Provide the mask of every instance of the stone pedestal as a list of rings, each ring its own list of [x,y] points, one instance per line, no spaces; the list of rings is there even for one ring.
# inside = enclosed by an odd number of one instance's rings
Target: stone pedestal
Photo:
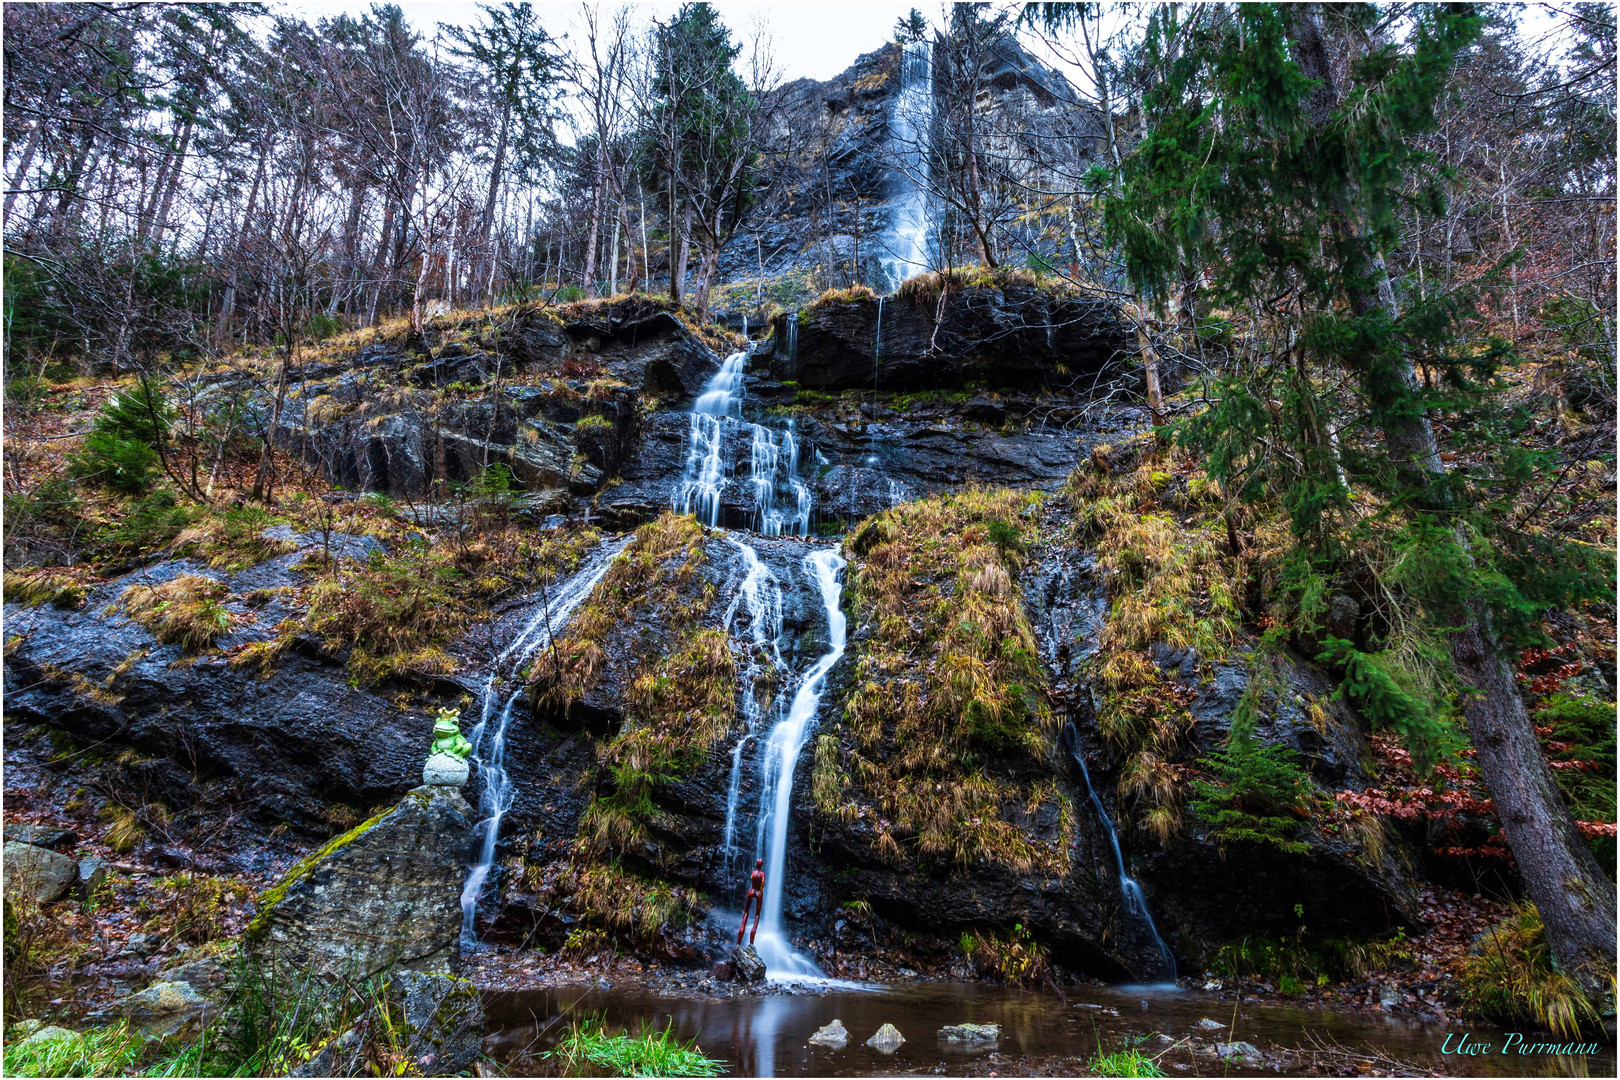
[[[461,788],[467,784],[470,776],[470,767],[468,761],[451,754],[437,753],[429,756],[424,765],[422,780],[424,785]]]

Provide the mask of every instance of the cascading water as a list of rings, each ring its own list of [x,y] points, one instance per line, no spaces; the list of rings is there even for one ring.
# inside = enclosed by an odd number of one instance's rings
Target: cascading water
[[[745,350],[729,355],[695,402],[690,415],[690,437],[682,482],[674,493],[673,507],[683,513],[691,513],[710,527],[719,525],[720,495],[728,480],[724,449],[726,421],[740,416],[743,371],[749,355]]]
[[[875,405],[881,361],[882,329],[885,297],[879,296],[877,304],[876,323],[873,352],[874,364],[874,376],[873,385]]]
[[[468,736],[473,748],[471,759],[483,781],[479,810],[482,817],[475,830],[479,854],[469,871],[460,900],[463,914],[461,945],[464,954],[477,950],[478,944],[474,923],[477,905],[494,862],[501,821],[512,804],[513,784],[504,767],[506,735],[516,702],[525,689],[522,680],[503,700],[498,681],[516,671],[539,650],[550,645],[574,611],[606,573],[612,561],[630,540],[625,538],[605,546],[535,613],[515,639],[496,657],[483,692],[480,719]]]
[[[814,551],[802,560],[806,579],[814,581],[827,614],[829,649],[803,675],[785,712],[779,694],[771,705],[762,706],[755,697],[755,683],[766,673],[779,685],[792,677],[782,655],[783,587],[750,541],[728,533],[741,558],[743,571],[723,624],[736,639],[745,613],[748,639],[740,702],[745,727],[732,749],[725,826],[722,841],[723,871],[729,879],[738,860],[738,824],[743,812],[743,780],[749,748],[765,741],[758,753],[760,780],[754,857],[767,861],[767,888],[756,944],[770,978],[785,980],[825,978],[812,960],[792,950],[780,912],[794,769],[821,699],[827,674],[845,652],[845,619],[838,606],[842,590],[837,577],[845,562],[833,548]],[[745,351],[730,355],[694,403],[684,474],[671,499],[675,510],[693,513],[712,527],[721,527],[723,495],[733,477],[727,454],[728,433],[740,428],[744,368],[749,354]],[[798,476],[800,446],[791,425],[778,430],[751,423],[748,483],[753,486],[756,531],[769,536],[808,535],[812,500],[809,488]],[[787,319],[787,345],[791,352],[796,333],[796,316]]]
[[[1126,910],[1138,920],[1151,937],[1161,959],[1161,975],[1174,982],[1176,969],[1172,954],[1158,932],[1140,884],[1127,873],[1115,828],[1089,778],[1089,774],[1074,726],[1071,721],[1063,728],[1063,738],[1066,748],[1078,765],[1094,808],[1107,833],[1116,862],[1123,904]]]
[[[903,46],[900,70],[900,87],[893,106],[889,124],[889,154],[898,172],[893,196],[894,222],[886,243],[887,252],[881,261],[891,289],[896,288],[904,279],[929,270],[929,239],[932,227],[927,195],[934,104],[931,41],[915,41]]]
[[[812,501],[809,489],[798,477],[798,443],[790,426],[774,434],[768,428],[755,424],[751,449],[751,480],[756,490],[757,530],[767,536],[807,535]],[[791,501],[791,511],[786,505]]]
[[[746,569],[743,579],[726,615],[724,625],[729,633],[735,633],[737,616],[746,610],[749,631],[754,647],[749,666],[744,671],[740,708],[745,724],[743,733],[731,751],[731,765],[727,791],[727,812],[722,844],[726,877],[731,878],[736,854],[736,826],[741,790],[744,751],[757,737],[765,712],[755,697],[755,684],[766,664],[776,673],[786,672],[786,666],[781,656],[782,598],[780,584],[752,547],[733,537],[728,537],[743,558]]]
[[[750,354],[745,350],[729,355],[695,402],[690,416],[690,436],[683,477],[672,496],[672,508],[692,515],[713,528],[721,525],[722,495],[733,477],[725,452],[727,432],[742,425],[741,414],[743,371]],[[749,483],[754,487],[756,511],[755,530],[769,536],[808,535],[812,498],[808,487],[798,476],[799,446],[791,426],[775,431],[758,424],[748,424],[751,434]]]
[[[838,576],[846,564],[834,548],[813,551],[803,562],[818,586],[828,622],[828,651],[806,672],[784,717],[772,728],[761,758],[761,806],[757,841],[766,863],[766,891],[755,946],[771,977],[784,980],[825,978],[813,961],[793,950],[783,930],[781,915],[787,841],[794,771],[824,692],[827,674],[844,654],[846,638],[846,619],[840,608],[841,586]]]

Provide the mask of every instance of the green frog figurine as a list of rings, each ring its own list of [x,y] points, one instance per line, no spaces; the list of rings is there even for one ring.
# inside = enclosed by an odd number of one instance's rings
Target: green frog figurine
[[[472,744],[459,732],[459,711],[443,708],[438,711],[438,718],[435,723],[433,731],[435,739],[431,747],[431,753],[436,754],[444,753],[465,760],[473,750]]]
[[[424,766],[422,782],[426,785],[461,787],[467,783],[470,776],[470,766],[467,760],[474,747],[459,731],[459,712],[451,709],[439,709],[433,730],[435,738]]]

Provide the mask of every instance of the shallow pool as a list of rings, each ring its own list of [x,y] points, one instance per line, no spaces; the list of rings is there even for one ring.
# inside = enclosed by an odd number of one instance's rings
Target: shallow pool
[[[1591,1058],[1442,1054],[1443,1039],[1470,1031],[1475,1041],[1503,1042],[1501,1031],[1267,1004],[1223,1002],[1211,994],[1168,987],[1079,988],[1064,1001],[1051,991],[1024,991],[970,983],[929,983],[816,993],[780,993],[719,998],[675,997],[637,990],[565,988],[489,994],[486,999],[489,1028],[485,1051],[506,1062],[547,1048],[573,1017],[599,1013],[610,1029],[672,1025],[681,1039],[695,1039],[707,1055],[726,1060],[728,1076],[855,1076],[904,1073],[1060,1073],[1074,1071],[1101,1047],[1110,1051],[1137,1037],[1142,1051],[1155,1055],[1174,1045],[1159,1061],[1168,1075],[1275,1075],[1278,1050],[1333,1043],[1353,1051],[1375,1052],[1438,1075],[1615,1075],[1614,1046]],[[1002,1028],[998,1044],[969,1049],[937,1039],[940,1027],[963,1022],[996,1023]],[[1271,1064],[1223,1062],[1194,1048],[1228,1040],[1252,1043],[1270,1058]],[[848,1045],[840,1051],[808,1046],[807,1037],[836,1018],[851,1032]],[[894,1024],[907,1040],[893,1055],[880,1054],[862,1044],[884,1023]],[[1289,1071],[1305,1071],[1309,1060],[1283,1061]],[[1205,1018],[1227,1025],[1217,1030],[1196,1027]]]

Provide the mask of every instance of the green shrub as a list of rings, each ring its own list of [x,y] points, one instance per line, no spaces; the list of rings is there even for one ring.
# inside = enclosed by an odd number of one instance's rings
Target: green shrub
[[[175,539],[193,520],[193,513],[188,507],[179,506],[173,493],[165,489],[158,489],[131,504],[123,517],[103,526],[94,534],[93,541],[100,554],[116,558],[121,558],[149,552]]]
[[[137,494],[145,491],[152,479],[152,468],[158,458],[156,452],[141,440],[124,436],[114,430],[97,426],[87,435],[82,449],[69,458],[69,473],[74,477],[88,480],[114,490]]]
[[[152,468],[159,458],[154,448],[172,423],[175,412],[157,387],[141,384],[130,390],[116,393],[104,403],[80,451],[69,459],[69,474],[115,490],[137,494],[147,489],[152,477]]]
[[[149,445],[155,445],[161,435],[167,432],[176,414],[159,387],[141,384],[129,390],[115,393],[104,404],[95,422],[96,428],[115,432],[125,438],[134,439]]]
[[[1293,837],[1302,817],[1308,816],[1307,803],[1311,788],[1310,777],[1286,748],[1258,743],[1253,738],[1234,735],[1225,745],[1200,758],[1200,763],[1215,779],[1192,781],[1192,807],[1200,819],[1214,826],[1217,842],[1268,844],[1292,854],[1305,853],[1309,845]]]

